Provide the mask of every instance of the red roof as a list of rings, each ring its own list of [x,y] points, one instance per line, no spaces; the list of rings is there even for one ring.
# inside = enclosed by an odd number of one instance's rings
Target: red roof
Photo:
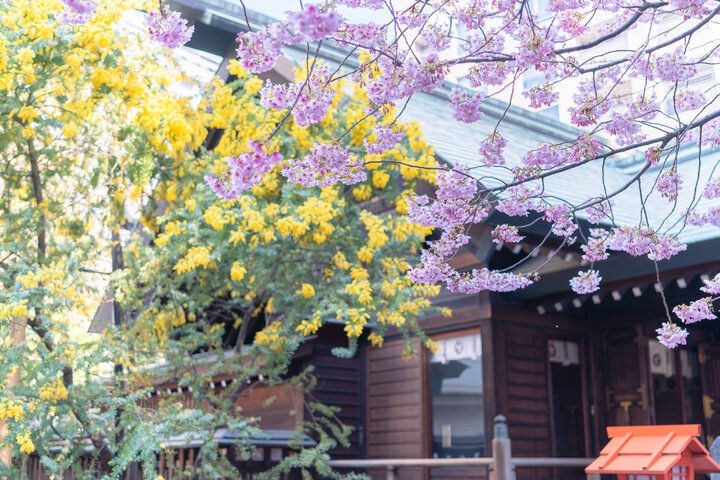
[[[610,440],[600,453],[599,457],[584,470],[588,473],[626,474],[638,473],[662,475],[667,473],[682,457],[691,455],[696,473],[720,473],[720,466],[710,456],[708,450],[695,438],[701,434],[700,425],[659,425],[651,426],[606,427]]]

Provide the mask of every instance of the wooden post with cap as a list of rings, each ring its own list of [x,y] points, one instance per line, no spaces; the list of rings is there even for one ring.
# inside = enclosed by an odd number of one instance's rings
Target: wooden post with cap
[[[494,420],[494,437],[492,441],[492,453],[493,463],[492,470],[490,474],[490,480],[515,480],[511,452],[511,445],[508,433],[508,428],[506,422],[506,418],[502,415],[497,415]]]

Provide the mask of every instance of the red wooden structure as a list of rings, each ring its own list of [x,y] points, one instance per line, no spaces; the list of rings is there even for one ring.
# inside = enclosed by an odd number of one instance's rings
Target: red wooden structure
[[[693,480],[695,473],[720,473],[720,466],[710,456],[707,450],[696,437],[701,433],[701,425],[657,425],[645,426],[607,427],[609,442],[602,450],[598,458],[585,469],[586,473],[618,474],[618,480]]]

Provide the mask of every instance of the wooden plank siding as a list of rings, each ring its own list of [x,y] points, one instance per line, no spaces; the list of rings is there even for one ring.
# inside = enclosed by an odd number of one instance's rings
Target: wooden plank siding
[[[551,392],[551,378],[548,351],[548,339],[553,338],[570,338],[587,346],[583,351],[594,352],[599,343],[596,336],[592,335],[593,328],[586,320],[550,315],[537,315],[531,312],[493,304],[493,344],[495,360],[494,372],[487,372],[494,376],[495,388],[496,413],[506,416],[512,447],[512,455],[518,457],[555,457],[553,407]],[[566,478],[573,478],[583,473],[577,469],[521,468],[516,471],[517,480],[546,480]],[[600,394],[594,378],[588,374],[589,381],[586,387],[590,404],[597,405]],[[581,364],[586,370],[590,368],[599,369],[587,363],[591,357],[589,353],[581,358]],[[586,427],[597,420],[596,416],[588,420]],[[594,436],[589,443],[597,445]]]
[[[550,401],[548,387],[549,378],[547,364],[547,339],[545,333],[540,329],[515,326],[504,326],[505,344],[506,398],[501,407],[502,412],[507,418],[512,447],[513,455],[548,457],[552,456]]]
[[[329,406],[335,406],[340,408],[337,417],[343,424],[353,426],[354,430],[349,437],[350,444],[348,448],[340,446],[330,451],[331,456],[338,459],[365,458],[365,435],[364,378],[365,374],[363,370],[364,356],[362,349],[352,358],[346,359],[333,356],[331,350],[335,345],[324,343],[316,343],[313,347],[313,352],[310,360],[314,368],[314,374],[318,381],[317,387],[312,391],[315,399]]]
[[[431,447],[429,381],[429,353],[421,348],[416,340],[414,344],[420,354],[408,360],[401,360],[405,340],[398,338],[397,330],[391,329],[382,349],[367,348],[367,458],[426,458],[432,455]],[[444,290],[438,298],[434,299],[434,304],[452,308],[453,312],[451,317],[433,316],[425,317],[419,321],[422,328],[431,338],[436,339],[481,332],[484,378],[484,399],[486,434],[486,455],[490,455],[490,441],[492,433],[492,420],[495,414],[494,342],[491,321],[490,299],[487,292],[477,295],[458,295]],[[397,479],[459,480],[488,478],[485,468],[453,468],[411,469],[399,469]],[[373,478],[384,479],[385,471],[369,471]]]
[[[416,339],[413,346],[421,353],[408,359],[401,359],[405,343],[404,340],[387,341],[382,348],[368,348],[367,353],[367,458],[424,458],[427,454],[427,426],[425,403],[425,356]],[[420,480],[428,476],[424,468],[403,468],[398,471],[397,478],[401,480]],[[384,479],[385,471],[368,471],[374,479]]]

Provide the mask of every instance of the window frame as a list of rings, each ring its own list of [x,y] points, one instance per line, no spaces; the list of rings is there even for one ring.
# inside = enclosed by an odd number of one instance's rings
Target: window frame
[[[489,377],[492,373],[492,350],[488,348],[488,338],[492,337],[491,330],[485,327],[485,321],[479,326],[427,334],[432,341],[445,340],[470,335],[480,335],[481,351],[480,355],[483,379],[483,397],[484,443],[482,456],[487,457],[491,455],[491,444],[493,427],[492,420],[495,414],[494,409],[494,399],[487,401],[492,389],[488,389],[488,381],[494,382],[494,377],[490,380]],[[423,367],[424,381],[423,393],[425,432],[425,450],[427,459],[433,456],[432,436],[432,405],[430,367],[432,352],[424,349]]]

